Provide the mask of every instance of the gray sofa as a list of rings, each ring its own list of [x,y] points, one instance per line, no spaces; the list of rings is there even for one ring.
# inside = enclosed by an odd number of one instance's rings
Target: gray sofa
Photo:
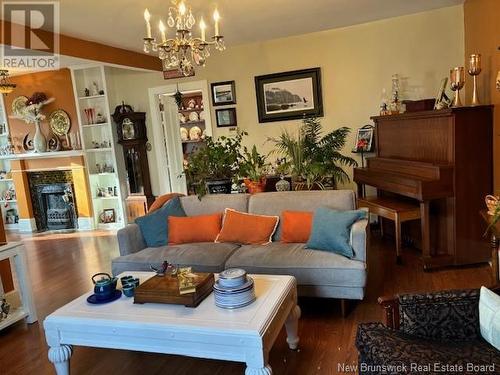
[[[360,220],[351,227],[351,243],[356,257],[350,259],[334,253],[304,248],[306,244],[287,244],[279,242],[280,232],[280,224],[277,230],[274,242],[263,246],[222,243],[198,243],[150,248],[146,247],[138,225],[132,223],[118,231],[119,248],[121,256],[112,261],[112,270],[114,275],[127,271],[148,271],[150,264],[159,266],[163,260],[183,266],[192,266],[194,270],[201,272],[219,272],[227,268],[238,267],[245,269],[249,273],[294,275],[297,280],[299,295],[307,296],[361,300],[364,296],[367,272],[366,257],[367,235],[367,220]],[[252,195],[243,194],[223,195],[206,195],[200,202],[196,196],[181,197],[181,203],[188,216],[222,212],[226,207],[245,212],[269,215],[281,215],[283,210],[312,211],[319,207],[324,206],[339,210],[351,210],[356,208],[354,191],[346,190],[330,190],[328,191],[304,191],[263,193]],[[203,228],[192,228],[192,230],[203,230]]]

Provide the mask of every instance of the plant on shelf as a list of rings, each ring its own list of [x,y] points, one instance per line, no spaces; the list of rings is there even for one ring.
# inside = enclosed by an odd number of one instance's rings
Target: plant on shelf
[[[267,162],[267,156],[259,154],[255,145],[254,144],[250,152],[246,146],[243,149],[242,159],[240,163],[240,176],[244,176],[244,182],[247,189],[251,194],[258,193],[264,191],[266,183],[266,173],[269,166]]]
[[[317,117],[306,117],[300,127],[297,134],[292,134],[286,130],[277,138],[269,138],[276,146],[276,151],[282,154],[287,158],[284,167],[292,176],[294,189],[299,190],[325,189],[325,188],[350,181],[349,176],[342,167],[357,167],[357,162],[352,158],[344,155],[340,152],[345,145],[350,129],[346,127],[341,127],[323,135],[321,123]]]
[[[242,138],[248,133],[239,131],[235,137],[228,137],[222,136],[217,139],[210,137],[205,137],[205,145],[199,148],[195,153],[191,154],[184,170],[190,191],[194,191],[200,198],[206,194],[231,193],[232,180],[239,174],[240,162],[242,160],[241,147]]]

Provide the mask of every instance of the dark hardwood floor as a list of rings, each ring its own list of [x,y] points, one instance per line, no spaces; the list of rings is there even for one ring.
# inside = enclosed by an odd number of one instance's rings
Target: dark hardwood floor
[[[403,249],[403,266],[395,265],[394,242],[372,235],[369,253],[369,273],[366,299],[356,304],[348,318],[342,318],[339,301],[319,299],[301,299],[299,303],[303,312],[299,328],[300,350],[295,352],[288,349],[283,330],[278,338],[270,354],[270,362],[275,374],[336,374],[340,363],[357,364],[357,353],[354,344],[357,323],[382,320],[382,312],[376,302],[377,296],[405,292],[427,291],[460,288],[474,288],[493,283],[489,265],[424,272],[416,251]],[[31,326],[21,322],[0,332],[0,374],[54,374],[54,370],[47,358],[47,352],[42,323],[44,318],[53,311],[92,288],[90,276],[96,272],[105,271],[110,272],[110,260],[118,255],[117,242],[114,234],[106,232],[90,232],[75,234],[49,234],[32,237],[15,235],[9,235],[9,240],[23,240],[26,247],[39,321]],[[113,374],[224,375],[244,373],[244,364],[237,363],[125,351],[75,347],[71,362],[71,374]]]

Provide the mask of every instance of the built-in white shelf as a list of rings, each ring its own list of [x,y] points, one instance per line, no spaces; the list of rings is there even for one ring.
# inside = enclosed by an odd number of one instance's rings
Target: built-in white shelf
[[[91,96],[82,96],[77,99],[81,100],[96,99],[101,98],[103,99],[107,96],[105,95],[93,95]]]
[[[0,160],[18,160],[33,159],[56,158],[66,157],[83,156],[83,150],[70,150],[68,151],[56,151],[52,152],[32,153],[11,154],[9,155],[0,155]]]
[[[28,313],[22,308],[18,308],[16,309],[11,309],[6,319],[0,321],[0,330],[10,325],[27,317]]]
[[[90,65],[71,68],[72,79],[74,94],[77,110],[78,121],[82,137],[83,152],[85,156],[86,168],[89,174],[90,186],[90,194],[92,198],[94,227],[102,229],[117,229],[124,226],[126,218],[123,204],[122,187],[126,184],[120,182],[120,176],[117,163],[115,131],[112,121],[109,99],[110,92],[108,91],[106,73],[103,65]],[[105,122],[89,124],[85,114],[85,108],[93,108],[102,115]],[[117,222],[108,224],[100,223],[100,215],[107,209],[114,209]],[[105,197],[97,197],[99,187],[107,188],[112,187],[117,189],[117,196]],[[92,87],[95,83],[99,90],[103,90],[104,95],[84,96],[85,90]],[[114,172],[96,173],[101,169],[95,168],[97,164],[111,167]],[[94,144],[103,144],[103,142],[111,142],[110,147],[94,148]]]
[[[0,179],[0,182],[11,182],[14,180],[12,179]]]
[[[110,125],[109,122],[105,122],[103,123],[87,124],[82,125],[83,130],[84,129],[88,128],[103,127]]]
[[[85,150],[87,152],[111,152],[114,150],[111,148],[90,148]]]
[[[12,200],[6,200],[0,199],[0,203],[17,203],[17,200],[16,199]]]
[[[0,133],[0,137],[7,137],[10,135],[7,133],[2,133],[1,135]]]

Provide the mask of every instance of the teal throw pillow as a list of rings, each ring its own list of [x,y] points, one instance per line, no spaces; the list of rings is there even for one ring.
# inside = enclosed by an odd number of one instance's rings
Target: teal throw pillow
[[[361,210],[343,211],[339,211],[323,207],[317,209],[314,214],[312,228],[310,238],[306,245],[307,248],[332,252],[351,258],[354,257],[354,252],[350,242],[350,233],[352,225],[358,220],[366,218],[367,214],[366,211]]]
[[[150,247],[157,247],[167,245],[168,241],[168,216],[184,217],[186,216],[185,212],[181,205],[180,198],[176,197],[169,201],[159,209],[147,215],[138,218],[134,221],[139,227],[147,246]]]

